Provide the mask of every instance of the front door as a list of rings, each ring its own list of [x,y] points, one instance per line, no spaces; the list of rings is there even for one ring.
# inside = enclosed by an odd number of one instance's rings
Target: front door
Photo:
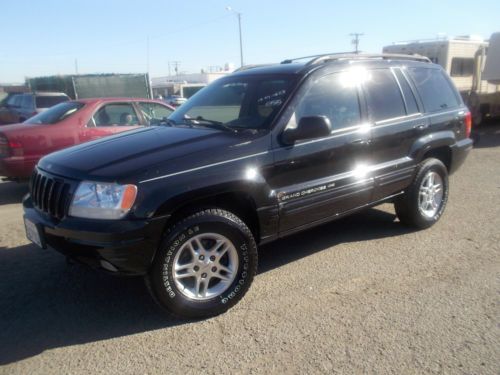
[[[268,179],[278,198],[280,219],[280,233],[329,219],[341,213],[368,203],[372,192],[372,180],[365,178],[365,166],[369,159],[368,146],[370,139],[370,129],[364,125],[364,119],[358,86],[348,73],[334,73],[321,75],[319,72],[309,78],[301,88],[291,104],[293,111],[286,127],[295,127],[301,117],[322,115],[328,117],[333,129],[329,136],[317,139],[298,141],[293,145],[287,146],[279,143],[279,134],[276,138],[277,142],[273,150],[275,165]]]

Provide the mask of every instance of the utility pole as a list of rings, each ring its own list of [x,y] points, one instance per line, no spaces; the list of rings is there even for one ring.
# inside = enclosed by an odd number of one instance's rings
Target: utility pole
[[[364,35],[364,33],[351,33],[350,36],[354,37],[351,42],[355,47],[355,52],[356,54],[359,53],[359,48],[358,50],[359,44],[359,37]]]
[[[242,67],[244,65],[243,54],[242,31],[241,22],[241,13],[235,10],[228,6],[226,9],[227,10],[237,15],[238,20],[239,32],[240,52],[240,63]]]
[[[75,74],[78,75],[78,62],[76,58],[75,59]]]
[[[147,37],[147,71],[149,77],[150,63],[150,49],[149,38],[149,34]]]
[[[168,61],[169,77],[171,74],[170,69],[172,64],[173,68],[174,66],[175,75],[178,75],[178,69],[180,65],[181,61]]]

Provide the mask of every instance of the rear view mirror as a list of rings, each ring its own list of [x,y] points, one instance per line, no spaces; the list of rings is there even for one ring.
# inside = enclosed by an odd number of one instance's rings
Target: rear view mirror
[[[285,130],[282,134],[281,138],[284,143],[290,145],[294,143],[299,140],[311,139],[323,137],[328,136],[331,132],[331,124],[329,119],[325,116],[307,116],[300,118],[297,128],[290,128]]]

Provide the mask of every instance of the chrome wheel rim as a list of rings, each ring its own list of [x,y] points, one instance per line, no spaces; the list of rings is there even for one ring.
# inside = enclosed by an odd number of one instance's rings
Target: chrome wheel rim
[[[440,208],[443,198],[443,181],[440,175],[433,171],[429,171],[425,176],[420,186],[419,193],[419,209],[422,214],[426,217],[430,218],[434,217]]]
[[[227,238],[221,235],[214,233],[204,233],[195,236],[184,243],[176,255],[173,262],[172,269],[173,278],[176,286],[183,295],[193,300],[207,300],[219,296],[226,291],[235,279],[238,269],[239,258],[238,253],[233,243]]]

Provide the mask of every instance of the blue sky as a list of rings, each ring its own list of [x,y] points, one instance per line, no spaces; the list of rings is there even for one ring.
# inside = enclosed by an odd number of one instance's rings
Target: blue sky
[[[239,66],[239,46],[237,17],[225,9],[227,5],[242,13],[244,56],[245,63],[262,63],[280,61],[286,58],[321,53],[352,50],[350,32],[363,32],[359,49],[368,52],[380,52],[382,47],[395,41],[432,38],[441,33],[451,36],[469,34],[477,34],[487,38],[492,32],[500,31],[500,1],[479,0],[467,7],[471,2],[429,0],[405,2],[401,1],[334,1],[318,0],[300,1],[244,0],[167,1],[89,0],[85,1],[55,0],[34,1],[1,1],[0,12],[3,35],[0,51],[0,82],[22,82],[26,76],[75,73],[75,58],[81,73],[122,72],[145,72],[147,68],[147,40],[149,35],[149,69],[152,77],[168,74],[168,61],[180,61],[179,71],[198,72],[202,69],[231,62]]]

